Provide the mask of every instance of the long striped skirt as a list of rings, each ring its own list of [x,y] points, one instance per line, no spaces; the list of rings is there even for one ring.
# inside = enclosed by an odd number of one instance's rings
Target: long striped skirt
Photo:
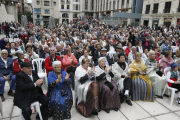
[[[154,102],[156,98],[154,94],[153,88],[152,84],[151,86],[149,98],[148,97],[148,86],[147,82],[143,80],[143,79],[139,77],[139,78],[134,79],[132,82],[132,92],[133,90],[132,95],[132,100],[134,101],[138,101],[140,100],[145,101],[149,101]]]

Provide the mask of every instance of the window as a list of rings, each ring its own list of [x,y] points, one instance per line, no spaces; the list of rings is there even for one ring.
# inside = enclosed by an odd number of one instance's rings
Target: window
[[[47,1],[44,1],[44,6],[50,6],[49,3],[51,2]]]
[[[40,1],[36,1],[36,4],[39,5],[40,5]]]
[[[40,18],[40,15],[37,15],[37,18]]]
[[[73,0],[73,2],[79,2],[79,0]]]
[[[85,0],[85,10],[89,9],[88,8],[88,0]]]
[[[121,8],[124,8],[124,0],[122,0]]]
[[[67,5],[67,9],[70,9],[69,5]]]
[[[145,14],[149,14],[150,10],[150,5],[146,5],[146,9]]]
[[[56,2],[53,2],[53,5],[56,6]]]
[[[50,10],[46,9],[44,9],[44,14],[50,14]]]
[[[180,12],[180,0],[179,1],[178,12]]]
[[[171,6],[171,2],[166,2],[165,5],[164,13],[170,13]]]
[[[157,4],[154,4],[153,13],[158,13],[158,9],[159,3],[155,3]]]
[[[91,10],[94,10],[94,0],[92,0],[91,5]]]
[[[64,5],[61,5],[61,9],[64,9]]]
[[[73,18],[77,18],[79,16],[77,14],[73,14]]]
[[[68,18],[69,17],[67,13],[63,13],[62,16],[62,18]]]
[[[74,4],[73,6],[73,10],[80,10],[80,8],[79,4]]]

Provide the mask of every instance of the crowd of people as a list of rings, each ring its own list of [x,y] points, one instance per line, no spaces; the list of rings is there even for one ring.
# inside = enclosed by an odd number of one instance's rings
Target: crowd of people
[[[26,120],[29,120],[32,113],[30,106],[33,102],[37,101],[41,103],[41,112],[43,120],[47,120],[50,116],[54,120],[71,119],[71,109],[74,101],[75,106],[79,113],[86,117],[92,114],[97,115],[101,110],[105,110],[108,114],[112,110],[118,111],[124,101],[130,106],[134,104],[130,101],[140,101],[138,100],[153,102],[157,99],[163,99],[162,92],[166,83],[171,87],[178,89],[177,105],[180,106],[180,83],[178,82],[180,67],[180,49],[179,45],[180,39],[180,28],[171,26],[167,27],[164,25],[150,29],[151,28],[140,25],[136,27],[130,25],[126,27],[122,25],[117,25],[113,26],[105,23],[101,24],[96,20],[91,20],[91,22],[82,22],[75,21],[68,24],[57,24],[56,27],[51,29],[47,26],[35,25],[29,22],[26,27],[21,26],[21,24],[14,22],[9,23],[5,22],[6,26],[1,31],[7,35],[0,40],[1,55],[0,60],[0,94],[2,101],[5,101],[4,92],[5,81],[9,81],[10,88],[7,94],[14,97],[14,105],[18,106],[22,110],[22,114]],[[40,58],[44,59],[41,70],[47,73],[47,81],[48,89],[47,93],[43,93],[41,86],[45,83],[43,79],[38,76],[37,71],[37,65],[32,61]],[[164,69],[168,67],[172,68],[168,72],[166,77],[164,74]],[[13,41],[9,41],[9,36],[13,37]],[[39,119],[38,114],[35,119]],[[12,35],[9,35],[10,30]],[[16,29],[9,29],[12,27]]]

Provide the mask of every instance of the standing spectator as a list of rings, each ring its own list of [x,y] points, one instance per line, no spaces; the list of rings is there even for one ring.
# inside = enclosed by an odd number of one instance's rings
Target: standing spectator
[[[5,28],[6,39],[7,37],[10,38],[9,33],[10,28],[7,22]]]

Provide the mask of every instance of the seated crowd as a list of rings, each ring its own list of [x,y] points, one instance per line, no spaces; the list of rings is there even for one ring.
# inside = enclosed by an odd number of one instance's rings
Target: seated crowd
[[[76,22],[68,24],[58,24],[55,28],[51,29],[45,26],[37,26],[29,22],[25,28],[19,24],[9,23],[10,26],[14,25],[19,29],[13,32],[19,36],[16,42],[10,42],[8,38],[3,37],[0,41],[1,54],[0,59],[0,94],[2,101],[5,101],[4,93],[5,81],[8,81],[10,88],[7,94],[14,97],[14,105],[18,106],[22,110],[22,114],[25,120],[29,120],[32,113],[30,105],[37,100],[41,105],[41,112],[43,120],[47,120],[51,116],[53,120],[70,119],[71,117],[71,110],[74,101],[75,106],[79,113],[86,117],[92,114],[97,115],[100,110],[105,110],[108,114],[112,110],[118,111],[123,103],[126,102],[130,107],[134,104],[130,101],[145,101],[154,102],[158,98],[163,99],[162,93],[166,83],[171,87],[178,89],[177,105],[180,106],[180,83],[178,82],[180,66],[180,57],[179,36],[180,32],[178,27],[172,27],[168,28],[165,26],[160,27],[159,30],[153,30],[147,27],[140,26],[136,27],[127,26],[127,28],[120,25],[113,27],[112,25],[102,24],[90,21],[93,23],[91,24],[76,24]],[[37,65],[32,60],[43,59],[44,61],[41,66],[42,71],[46,71],[47,79],[47,92],[43,93],[41,86],[44,84],[43,79],[38,76]],[[164,69],[168,67],[172,68],[168,71],[166,77],[164,74]],[[177,48],[175,53],[173,48]],[[39,119],[38,114],[35,119]]]

